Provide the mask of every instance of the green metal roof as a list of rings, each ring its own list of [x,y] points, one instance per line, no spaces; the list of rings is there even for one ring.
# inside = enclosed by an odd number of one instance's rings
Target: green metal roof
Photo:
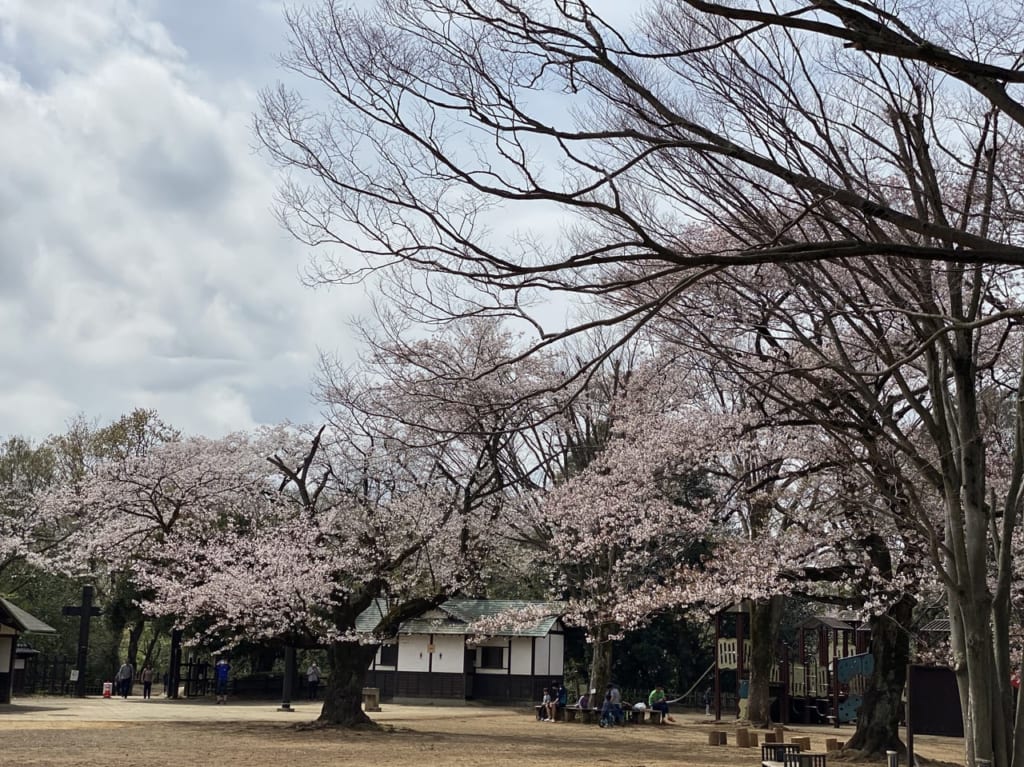
[[[447,601],[420,617],[403,622],[398,632],[402,634],[435,634],[468,635],[473,634],[468,625],[475,621],[528,608],[540,608],[546,612],[544,617],[525,627],[514,628],[510,627],[490,632],[496,636],[513,636],[542,637],[549,633],[560,617],[561,605],[556,602],[537,602],[517,600],[453,599]],[[357,618],[357,631],[371,633],[387,609],[385,600],[378,600]]]
[[[0,597],[0,622],[12,626],[21,633],[56,634],[57,630],[18,607],[8,600]]]

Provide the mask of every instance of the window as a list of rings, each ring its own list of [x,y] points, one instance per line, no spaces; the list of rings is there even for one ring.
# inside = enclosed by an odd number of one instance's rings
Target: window
[[[498,669],[503,668],[504,647],[491,647],[485,646],[481,648],[481,668]]]
[[[377,665],[386,666],[396,666],[398,657],[398,646],[397,642],[392,644],[385,644],[380,647],[380,658]]]

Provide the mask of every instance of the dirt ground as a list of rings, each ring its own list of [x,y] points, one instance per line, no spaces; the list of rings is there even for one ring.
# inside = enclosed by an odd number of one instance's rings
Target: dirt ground
[[[759,767],[760,748],[739,749],[735,744],[736,722],[715,724],[699,713],[675,713],[676,723],[603,729],[593,725],[536,722],[532,711],[484,707],[386,705],[373,717],[385,727],[381,732],[302,729],[319,713],[314,704],[298,704],[292,712],[279,712],[273,703],[230,702],[222,707],[206,701],[120,700],[49,698],[23,698],[0,708],[0,767],[151,767],[157,763],[181,767],[276,767],[280,765],[327,767],[349,764],[370,767],[403,767],[435,765],[505,767]],[[960,739],[921,737],[914,739],[919,758],[963,765],[963,745]],[[814,751],[823,751],[826,738],[849,737],[853,728],[791,726],[786,735],[810,735]],[[719,729],[728,732],[728,746],[708,746],[708,730]]]

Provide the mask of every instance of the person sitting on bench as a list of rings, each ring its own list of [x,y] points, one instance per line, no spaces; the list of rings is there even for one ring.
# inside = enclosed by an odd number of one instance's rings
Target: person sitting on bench
[[[544,688],[543,693],[542,702],[538,710],[537,718],[542,721],[554,721],[553,701],[548,688]]]
[[[669,708],[664,689],[662,685],[658,685],[650,692],[648,700],[648,706],[651,710],[660,711],[662,715],[662,722],[669,721],[675,721],[669,714]]]

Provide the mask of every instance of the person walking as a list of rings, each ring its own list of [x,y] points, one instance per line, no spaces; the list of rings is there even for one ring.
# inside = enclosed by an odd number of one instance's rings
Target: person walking
[[[307,669],[307,682],[308,700],[315,700],[317,697],[317,692],[321,677],[321,673],[317,664],[314,660]]]
[[[226,703],[230,665],[226,658],[220,658],[216,663],[214,671],[216,699],[217,704]]]
[[[606,693],[609,697],[611,705],[611,710],[615,724],[622,724],[624,721],[624,714],[621,703],[621,693],[618,687],[614,684],[608,684]]]
[[[134,669],[131,663],[126,659],[119,669],[115,677],[118,687],[118,691],[125,700],[130,694],[134,676]]]
[[[146,663],[141,673],[141,679],[143,686],[143,699],[150,699],[151,695],[153,680],[153,669]]]

